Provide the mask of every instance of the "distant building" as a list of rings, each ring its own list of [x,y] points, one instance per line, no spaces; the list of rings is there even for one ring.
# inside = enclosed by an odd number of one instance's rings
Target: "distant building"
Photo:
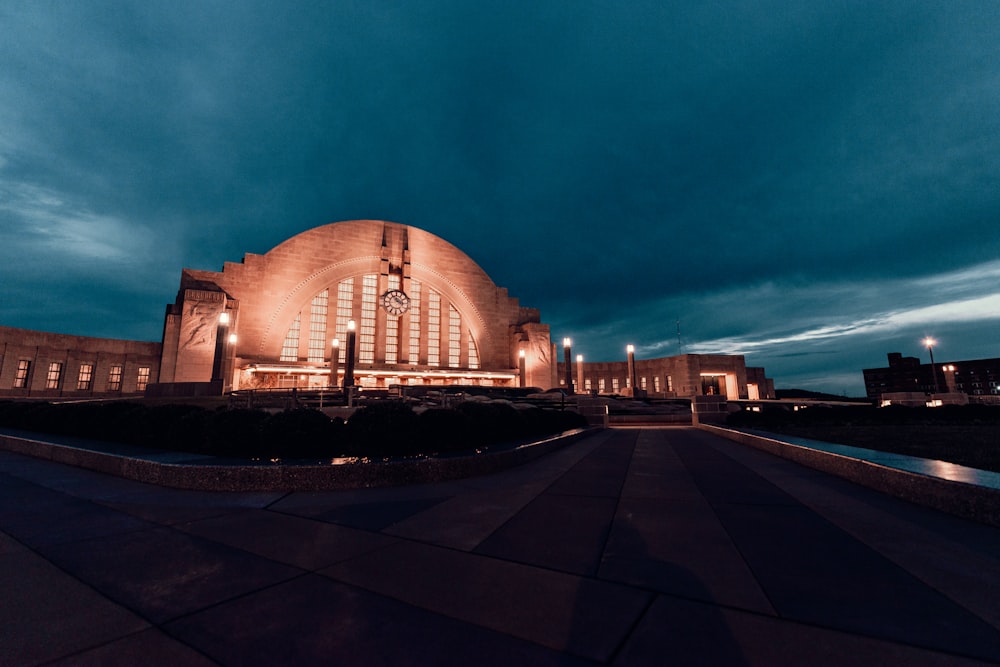
[[[582,362],[583,376],[579,378],[578,365],[572,364],[574,390],[578,393],[589,393],[646,396],[652,398],[689,398],[697,396],[714,395],[737,399],[775,399],[773,380],[766,378],[764,368],[746,366],[743,355],[686,354],[668,357],[635,360],[635,389],[632,385],[627,360],[608,362]],[[559,387],[565,387],[565,363],[558,362]]]
[[[932,368],[930,364],[922,364],[917,357],[903,357],[901,353],[888,353],[888,367],[863,369],[867,397],[879,401],[884,394],[914,393],[933,394],[959,393],[971,396],[1000,396],[1000,358],[936,362]]]
[[[86,337],[34,331],[0,326],[0,397],[63,397],[80,398],[142,395],[148,385],[158,382],[161,351],[160,343]]]
[[[0,396],[109,396],[135,394],[188,395],[246,388],[343,386],[351,359],[354,386],[385,389],[395,385],[464,385],[554,388],[565,382],[556,347],[538,309],[524,307],[457,247],[426,231],[393,222],[358,220],[323,225],[296,235],[262,255],[246,254],[241,262],[226,262],[221,271],[183,269],[175,301],[167,306],[161,344],[81,337],[0,327]],[[760,368],[747,368],[740,355],[683,355],[635,361],[637,388],[652,397],[716,395],[744,398],[774,398],[773,384]],[[633,393],[626,362],[586,363],[581,391],[615,394]],[[347,354],[349,335],[355,337],[354,356]]]

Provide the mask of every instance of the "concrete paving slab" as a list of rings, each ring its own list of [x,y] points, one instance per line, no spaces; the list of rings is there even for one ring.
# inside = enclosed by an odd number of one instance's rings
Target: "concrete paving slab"
[[[214,667],[219,664],[185,644],[172,638],[157,628],[150,628],[108,643],[98,647],[73,654],[50,663],[46,663],[46,667],[134,667],[139,664],[145,667]]]
[[[502,634],[314,575],[307,576],[251,594],[166,625],[166,631],[225,665],[436,665],[445,666],[492,665],[565,666],[591,664],[574,657]]]
[[[206,540],[165,528],[154,529],[41,548],[41,553],[60,568],[95,588],[101,594],[135,611],[155,623],[160,623],[268,585],[299,576],[302,571]]]
[[[102,644],[149,627],[147,621],[121,606],[110,602],[90,587],[72,577],[6,535],[0,534],[0,665],[35,665]]]
[[[592,576],[596,574],[612,523],[617,504],[617,498],[578,496],[567,496],[544,493],[531,502],[476,548],[476,553],[576,574]]]
[[[265,510],[246,510],[236,514],[231,514],[177,526],[180,530],[254,554],[311,571],[359,556],[394,543],[396,539],[374,533]]]
[[[700,600],[772,615],[776,613],[753,573],[709,504],[704,500],[668,504],[656,498],[622,498],[598,574],[601,579],[615,581],[695,600]]]
[[[323,575],[401,600],[413,605],[575,655],[596,660],[606,660],[626,636],[649,602],[649,593],[614,584],[412,542],[400,542],[361,558],[345,562],[321,571]]]
[[[344,505],[313,516],[320,520],[370,531],[379,531],[448,500],[450,496],[440,496],[401,500],[380,500]]]
[[[991,664],[950,652],[941,652],[827,629],[721,607],[661,596],[654,603],[613,663],[621,667],[658,667],[665,664],[716,666],[720,665],[772,667],[778,665],[809,665],[813,667],[842,667],[846,665],[899,665],[937,667],[970,667]]]

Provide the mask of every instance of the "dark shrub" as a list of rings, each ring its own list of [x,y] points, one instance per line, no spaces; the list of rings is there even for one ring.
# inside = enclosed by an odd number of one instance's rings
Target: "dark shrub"
[[[331,457],[339,454],[342,448],[337,445],[342,424],[334,422],[322,412],[312,409],[305,408],[275,413],[269,416],[261,425],[261,440],[260,451],[261,455],[273,458],[302,458]]]
[[[468,401],[458,405],[455,409],[467,417],[471,422],[473,433],[477,441],[484,444],[492,444],[516,440],[524,437],[526,430],[522,416],[518,410],[506,403],[484,403]]]
[[[380,401],[358,409],[348,420],[345,427],[346,449],[345,453],[360,456],[385,456],[404,455],[412,453],[414,439],[418,431],[418,417],[409,405],[396,401]]]
[[[216,455],[239,457],[253,457],[262,455],[262,433],[265,422],[269,419],[269,414],[261,410],[243,409],[222,409],[206,414],[204,425],[204,445],[206,450]]]
[[[418,435],[416,439],[423,453],[430,454],[438,452],[457,451],[474,448],[479,441],[474,433],[472,420],[464,413],[454,409],[434,408],[425,411],[418,416]]]

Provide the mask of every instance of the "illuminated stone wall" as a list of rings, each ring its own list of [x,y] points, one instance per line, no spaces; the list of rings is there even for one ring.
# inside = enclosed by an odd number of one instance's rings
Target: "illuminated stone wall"
[[[303,232],[262,255],[247,254],[241,263],[226,262],[221,272],[184,269],[177,301],[168,307],[164,331],[162,374],[163,382],[201,382],[210,379],[218,347],[230,362],[235,387],[252,382],[247,374],[308,377],[310,384],[328,384],[332,338],[346,346],[346,321],[352,318],[358,325],[357,375],[381,386],[392,383],[462,383],[518,385],[519,350],[527,350],[530,385],[547,387],[551,375],[548,326],[542,323],[537,310],[524,308],[459,249],[439,237],[416,228],[390,222],[364,220],[333,223]],[[400,290],[411,299],[404,312],[395,314],[380,301],[391,290]],[[218,315],[225,311],[232,317],[225,334],[237,336],[234,345],[217,345]]]
[[[142,394],[145,385],[158,382],[161,347],[158,343],[87,337],[20,329],[0,326],[0,397],[106,397]]]

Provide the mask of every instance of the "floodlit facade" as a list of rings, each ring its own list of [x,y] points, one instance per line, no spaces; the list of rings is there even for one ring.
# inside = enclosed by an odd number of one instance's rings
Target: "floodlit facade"
[[[0,326],[0,396],[15,398],[105,398],[142,394],[148,385],[158,382],[161,351],[160,343],[107,339],[43,332]]]
[[[550,389],[566,385],[566,369],[538,309],[524,307],[457,247],[426,231],[393,222],[357,220],[327,224],[298,234],[262,255],[246,254],[240,262],[226,262],[220,271],[183,269],[176,298],[167,306],[161,343],[89,338],[0,327],[0,396],[35,397],[217,394],[236,389],[353,386],[381,390],[397,386],[464,385]],[[586,364],[572,369],[577,392],[670,398],[709,395],[755,399],[774,398],[773,384],[760,368],[747,368],[741,355],[682,355],[657,359]]]
[[[161,383],[203,382],[216,376],[234,388],[297,387],[342,385],[347,371],[349,322],[355,325],[354,384],[367,388],[385,388],[395,385],[459,384],[517,387],[520,380],[520,351],[525,351],[525,379],[528,385],[549,386],[552,362],[549,331],[537,309],[525,308],[503,288],[497,286],[473,260],[445,240],[416,228],[390,222],[365,220],[333,223],[301,233],[263,255],[247,254],[241,263],[226,263],[221,272],[183,270],[177,301],[168,308],[164,330]]]
[[[652,359],[635,359],[631,369],[628,360],[609,362],[584,362],[580,364],[571,364],[574,389],[577,393],[645,396],[652,398],[689,398],[697,396],[715,395],[735,399],[761,400],[775,398],[773,380],[766,378],[764,368],[746,366],[743,355],[684,354]],[[565,363],[559,362],[559,386],[565,387]]]

